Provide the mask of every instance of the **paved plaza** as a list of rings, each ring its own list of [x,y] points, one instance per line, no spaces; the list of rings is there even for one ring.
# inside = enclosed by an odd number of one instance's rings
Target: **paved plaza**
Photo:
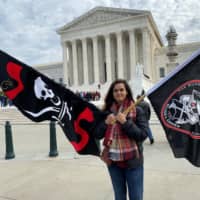
[[[51,200],[113,200],[113,193],[109,177],[105,165],[97,157],[89,156],[80,156],[75,153],[59,127],[57,127],[57,142],[59,155],[54,158],[48,157],[49,151],[49,128],[48,124],[42,124],[22,125],[12,125],[14,149],[16,157],[11,160],[5,160],[5,139],[4,126],[0,125],[0,200],[42,200],[46,199]],[[175,159],[165,138],[163,131],[159,125],[152,125],[156,143],[154,145],[150,145],[147,139],[144,144],[144,151],[145,161],[144,168],[145,174],[144,187],[144,200],[186,200],[190,199],[195,200],[200,200],[200,194],[199,188],[200,178],[200,169],[193,166],[184,159]]]

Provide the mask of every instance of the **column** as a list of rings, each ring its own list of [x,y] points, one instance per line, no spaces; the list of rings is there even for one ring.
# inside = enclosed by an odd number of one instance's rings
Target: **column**
[[[72,48],[72,44],[70,41],[67,45],[68,49],[68,82],[69,86],[72,86],[74,84],[73,75],[73,57]]]
[[[123,69],[124,65],[123,50],[123,45],[122,32],[118,32],[117,35],[117,51],[118,67],[117,66],[118,74],[117,72],[118,76],[117,78],[124,78],[124,74]]]
[[[72,50],[73,64],[73,75],[74,85],[77,86],[78,84],[78,67],[77,63],[78,65],[77,60],[77,49],[76,40],[73,40],[72,43]]]
[[[95,83],[94,82],[94,63],[93,58],[94,60],[93,55],[93,47],[92,40],[90,37],[87,41],[88,59],[89,57],[88,62],[88,74],[89,84]]]
[[[66,42],[62,42],[63,54],[63,82],[65,85],[66,87],[68,84],[68,69],[67,54],[67,43]]]
[[[77,66],[78,74],[77,72],[78,78],[78,85],[82,85],[84,82],[83,66],[83,53],[82,42],[80,39],[76,41],[77,53]]]
[[[94,82],[96,83],[100,83],[99,76],[99,62],[98,47],[98,36],[94,36],[96,37],[92,38],[93,44],[93,48],[94,64]]]
[[[142,29],[142,33],[143,49],[143,57],[144,73],[145,75],[150,76],[150,68],[151,62],[150,55],[151,57],[150,41],[150,37],[149,33],[150,34],[147,28],[143,28],[145,29]]]
[[[107,81],[110,82],[112,81],[112,69],[111,71],[112,67],[112,62],[111,49],[111,45],[110,34],[106,35],[105,36],[105,42],[106,58],[106,69],[107,77]]]
[[[129,43],[130,49],[130,79],[133,80],[135,78],[136,74],[136,47],[135,36],[135,32],[134,30],[130,30],[128,31],[129,35],[129,41],[130,45]]]
[[[84,79],[83,84],[89,84],[88,73],[88,55],[87,51],[88,53],[87,46],[87,39],[85,38],[83,39],[82,40],[82,45],[83,49],[82,47],[83,55],[83,75]]]

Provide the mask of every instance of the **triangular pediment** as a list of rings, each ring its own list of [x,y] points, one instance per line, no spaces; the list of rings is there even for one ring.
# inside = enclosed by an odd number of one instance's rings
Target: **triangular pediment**
[[[57,31],[60,32],[78,29],[90,26],[96,26],[96,25],[110,22],[133,16],[140,15],[147,13],[148,11],[137,10],[127,9],[118,8],[100,7],[96,7],[85,14],[77,18],[71,22],[62,27]]]

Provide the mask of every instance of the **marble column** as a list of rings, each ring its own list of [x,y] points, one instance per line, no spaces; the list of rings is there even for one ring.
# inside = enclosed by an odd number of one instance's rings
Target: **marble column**
[[[88,52],[87,50],[88,55],[87,53],[88,57],[88,76],[89,84],[93,84],[94,82],[94,67],[93,48],[92,40],[90,37],[87,41],[87,48]]]
[[[123,49],[123,45],[122,32],[115,33],[117,34],[117,59],[118,63],[117,68],[117,73],[118,77],[116,78],[124,78],[124,74],[123,70],[124,64]]]
[[[84,82],[83,66],[83,53],[82,46],[82,42],[79,38],[76,42],[77,50],[77,66],[78,74],[77,72],[78,78],[78,85],[82,85]]]
[[[93,49],[94,65],[94,82],[96,83],[100,83],[99,74],[99,62],[98,47],[98,36],[96,36],[92,38],[93,44]]]
[[[150,38],[149,31],[147,28],[143,28],[145,29],[142,29],[142,33],[143,49],[143,57],[144,73],[145,75],[150,76],[150,72],[151,60],[150,58],[151,56]]]
[[[110,82],[112,81],[112,63],[111,48],[111,41],[110,34],[106,35],[105,36],[105,42],[106,58],[106,69],[107,77],[107,81]]]
[[[130,79],[133,80],[135,78],[136,74],[136,43],[135,34],[135,30],[130,30],[128,31],[129,35],[129,41],[130,45],[129,43],[130,49]]]
[[[72,43],[72,50],[73,64],[73,75],[74,85],[77,86],[78,84],[78,70],[77,55],[77,49],[76,40],[73,40]]]
[[[87,44],[87,38],[83,38],[85,39],[82,39],[82,43],[83,59],[83,75],[84,79],[83,84],[87,84],[87,85],[89,84],[88,73],[88,55],[87,51],[88,53]]]
[[[72,86],[74,82],[73,77],[73,58],[72,47],[72,43],[70,42],[67,43],[68,55],[68,85],[71,86]]]
[[[67,43],[65,42],[62,43],[63,55],[63,82],[65,85],[66,87],[68,84],[68,68],[67,53]]]

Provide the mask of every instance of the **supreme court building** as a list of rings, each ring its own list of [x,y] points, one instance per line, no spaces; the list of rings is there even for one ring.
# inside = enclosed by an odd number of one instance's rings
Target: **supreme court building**
[[[195,51],[200,48],[200,42],[176,45],[177,34],[174,27],[170,27],[166,36],[168,43],[168,47],[164,45],[155,22],[150,11],[137,10],[105,7],[96,7],[57,30],[57,32],[60,36],[63,52],[63,62],[58,63],[47,72],[48,75],[60,81],[70,88],[82,90],[96,89],[96,86],[100,84],[102,88],[107,89],[111,82],[117,78],[122,78],[128,80],[133,90],[139,93],[142,88],[147,89],[151,87],[158,80],[163,77],[177,65],[182,62]],[[42,73],[45,70],[45,66],[42,67],[38,66]],[[55,78],[55,69],[60,70]]]

